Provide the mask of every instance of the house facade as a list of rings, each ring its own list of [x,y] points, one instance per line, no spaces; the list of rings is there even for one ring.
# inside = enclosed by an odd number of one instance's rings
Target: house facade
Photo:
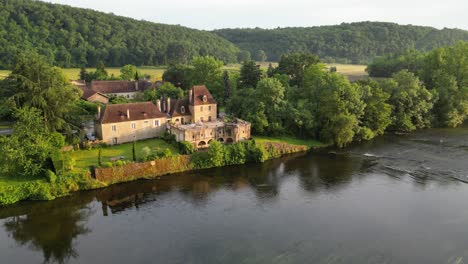
[[[232,121],[226,122],[217,118],[217,103],[204,85],[192,87],[185,98],[176,100],[169,98],[162,98],[156,101],[156,105],[150,102],[111,105],[107,105],[103,112],[99,111],[97,118],[96,125],[97,136],[104,142],[108,144],[117,144],[161,136],[166,131],[174,135],[177,141],[187,141],[192,143],[196,149],[207,147],[214,140],[225,143],[233,143],[251,138],[250,132],[251,126],[249,122],[238,119]]]

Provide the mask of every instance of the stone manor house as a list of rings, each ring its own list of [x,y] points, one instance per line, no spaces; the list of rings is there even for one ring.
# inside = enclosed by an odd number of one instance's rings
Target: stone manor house
[[[174,135],[177,141],[187,141],[192,143],[196,149],[208,147],[210,143],[214,140],[225,143],[232,143],[248,139],[250,139],[251,123],[238,119],[227,122],[217,118],[217,104],[209,91],[204,85],[192,87],[185,98],[176,100],[171,100],[171,98],[160,98],[155,104],[151,102],[143,102],[123,104],[106,105],[103,110],[99,109],[95,125],[96,133],[99,139],[108,144],[117,144],[161,136],[166,131]]]

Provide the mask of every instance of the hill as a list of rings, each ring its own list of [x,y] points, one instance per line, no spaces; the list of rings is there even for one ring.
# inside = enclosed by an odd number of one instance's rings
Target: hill
[[[213,32],[237,45],[241,49],[249,51],[254,57],[261,49],[265,52],[269,61],[278,61],[282,54],[293,51],[308,51],[313,53],[328,62],[367,64],[373,57],[391,53],[399,54],[409,49],[414,49],[422,51],[427,51],[439,47],[452,45],[461,40],[468,40],[468,31],[456,29],[444,29],[440,30],[430,27],[407,25],[399,25],[394,23],[376,22],[361,22],[357,23],[344,23],[339,25],[299,28],[301,27],[269,29],[256,28],[252,29],[220,29]]]
[[[18,51],[31,49],[35,48],[42,54],[49,58],[50,62],[61,67],[95,66],[100,59],[108,66],[121,66],[129,63],[139,65],[157,65],[172,62],[184,62],[196,55],[211,55],[226,62],[235,62],[237,57],[238,49],[235,45],[211,32],[192,29],[175,25],[168,25],[136,20],[129,18],[104,13],[91,10],[30,0],[0,0],[0,68],[7,68]]]

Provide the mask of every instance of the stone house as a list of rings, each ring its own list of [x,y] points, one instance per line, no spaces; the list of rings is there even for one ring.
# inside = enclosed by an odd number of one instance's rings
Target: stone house
[[[105,81],[95,80],[91,81],[91,83],[87,84],[81,80],[76,81],[72,81],[72,84],[83,90],[82,99],[94,102],[108,103],[109,97],[114,96],[120,96],[124,97],[128,99],[134,99],[138,93],[143,92],[148,89],[153,87],[153,83],[149,81],[145,80],[133,81],[111,80],[103,80]]]
[[[231,122],[227,122],[217,119],[217,104],[209,91],[204,85],[192,87],[185,98],[174,100],[167,98],[162,98],[156,101],[156,105],[150,102],[111,105],[107,105],[103,112],[99,111],[96,123],[97,136],[104,142],[111,144],[117,144],[161,136],[166,131],[175,135],[177,141],[187,141],[192,143],[195,148],[206,148],[213,139],[225,143],[232,143],[251,138],[250,131],[251,126],[249,122],[237,119]]]

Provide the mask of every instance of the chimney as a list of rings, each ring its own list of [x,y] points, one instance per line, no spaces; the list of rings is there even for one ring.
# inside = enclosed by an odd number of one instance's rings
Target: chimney
[[[137,90],[139,90],[138,85],[139,85],[139,81],[137,79],[135,82],[135,90],[139,91]]]
[[[158,98],[156,101],[156,105],[159,111],[161,112],[161,102]]]
[[[193,96],[193,88],[189,89],[189,103],[192,104]]]
[[[130,112],[128,108],[127,109],[127,119],[130,119]]]
[[[167,113],[171,112],[170,111],[170,106],[171,108],[170,103],[170,97],[168,97],[167,100]]]
[[[101,116],[101,107],[99,104],[97,110],[98,111],[96,116],[96,120],[99,120]]]

